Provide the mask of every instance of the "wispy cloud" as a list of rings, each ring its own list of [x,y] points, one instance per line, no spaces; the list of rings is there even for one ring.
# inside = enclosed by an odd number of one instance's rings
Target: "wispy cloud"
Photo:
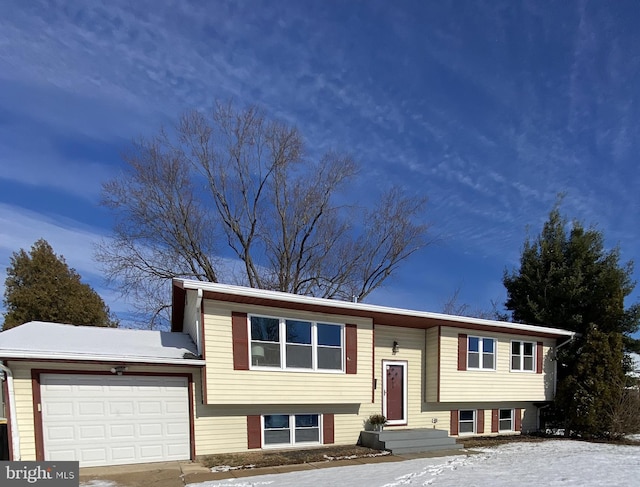
[[[53,218],[18,207],[0,203],[0,294],[4,295],[4,286],[6,278],[6,270],[10,263],[10,256],[21,249],[29,251],[31,247],[38,239],[43,238],[51,245],[55,253],[64,257],[68,265],[77,270],[85,282],[89,283],[110,306],[112,311],[117,313],[128,310],[128,306],[118,294],[104,286],[103,280],[92,257],[94,244],[105,236],[99,231],[63,217]]]

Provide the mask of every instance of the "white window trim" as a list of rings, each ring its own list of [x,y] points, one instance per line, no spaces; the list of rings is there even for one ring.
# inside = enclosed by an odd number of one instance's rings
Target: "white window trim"
[[[256,370],[274,371],[291,372],[322,373],[333,374],[346,374],[346,369],[345,361],[346,349],[345,324],[326,321],[309,320],[309,319],[273,316],[258,314],[247,314],[249,370]],[[280,367],[262,366],[253,364],[252,348],[251,321],[251,317],[270,318],[279,320],[279,336],[280,340],[277,342],[263,342],[266,343],[279,344],[280,352]],[[312,368],[295,368],[286,366],[286,320],[303,321],[311,323],[312,329],[311,338],[312,358]],[[317,367],[317,353],[318,349],[317,338],[317,324],[323,324],[336,326],[340,326],[341,354],[341,369],[321,369]],[[327,347],[328,348],[339,348],[337,347]]]
[[[315,412],[281,413],[269,413],[260,415],[261,423],[261,441],[262,449],[302,448],[315,445],[320,445],[324,444],[323,431],[323,414]],[[279,415],[289,416],[289,420],[290,442],[266,445],[265,442],[265,421],[264,416]],[[319,442],[295,442],[295,415],[318,415]]]
[[[387,403],[386,399],[387,387],[387,379],[386,366],[395,366],[395,365],[403,367],[403,418],[399,420],[387,420],[386,424],[391,426],[398,425],[404,425],[408,424],[408,361],[387,361],[383,360],[382,367],[383,401],[382,399],[383,411],[383,415],[387,418]]]
[[[477,417],[478,413],[477,410],[458,410],[458,436],[466,436],[475,435],[477,430]],[[473,417],[472,421],[467,421],[469,420],[462,421],[461,416],[462,411],[473,411]],[[472,432],[462,432],[461,425],[464,421],[465,424],[472,422],[473,429]]]
[[[514,430],[515,424],[515,409],[503,408],[502,408],[498,410],[498,431],[501,432],[512,432],[516,430]],[[500,415],[501,411],[510,411],[511,415],[510,421],[511,423],[511,428],[509,429],[501,429],[500,426],[501,420]]]
[[[510,371],[518,373],[537,373],[537,343],[525,340],[511,340],[510,345],[509,355]],[[532,360],[533,370],[526,370],[523,368],[524,364],[524,344],[529,342],[532,346],[533,355],[532,356]],[[513,351],[513,343],[519,343],[521,352],[518,356],[520,364],[520,368],[513,368],[513,360],[514,356]]]
[[[482,371],[487,372],[496,371],[497,363],[497,339],[490,337],[485,337],[473,335],[467,336],[467,365],[466,369],[473,371]],[[482,347],[484,339],[493,341],[493,368],[487,368],[483,367],[483,354]],[[470,352],[469,347],[469,342],[471,338],[477,338],[479,341],[479,367],[469,367],[469,353],[476,353],[474,352]]]

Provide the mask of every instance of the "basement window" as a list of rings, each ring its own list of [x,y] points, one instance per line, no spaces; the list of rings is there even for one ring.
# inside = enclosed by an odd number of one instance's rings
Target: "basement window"
[[[262,415],[263,435],[263,443],[265,447],[284,447],[288,446],[321,444],[320,431],[320,414],[294,414],[290,415],[282,414]]]

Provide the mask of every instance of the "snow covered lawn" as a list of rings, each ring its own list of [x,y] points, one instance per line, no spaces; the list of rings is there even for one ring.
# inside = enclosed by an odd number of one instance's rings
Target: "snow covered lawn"
[[[274,475],[268,475],[191,484],[187,487],[243,487],[266,486],[274,487],[327,486],[341,486],[393,487],[400,486],[476,487],[549,486],[575,487],[596,486],[625,486],[638,485],[640,477],[640,446],[628,446],[557,440],[536,443],[511,443],[492,448],[482,449],[480,454],[456,456],[385,463],[330,468]]]

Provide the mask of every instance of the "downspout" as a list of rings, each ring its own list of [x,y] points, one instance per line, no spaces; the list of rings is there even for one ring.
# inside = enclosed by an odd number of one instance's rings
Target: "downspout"
[[[0,362],[0,370],[4,371],[6,377],[9,406],[9,414],[11,429],[12,451],[13,449],[12,461],[21,461],[20,450],[20,441],[19,439],[15,400],[13,376],[11,369]]]
[[[554,368],[553,398],[555,400],[556,395],[557,391],[557,373],[558,369],[557,362],[557,350],[571,342],[575,336],[575,333],[573,333],[570,338],[569,338],[562,343],[554,347],[554,356],[553,360]],[[550,407],[550,404],[546,404],[537,408],[537,429],[540,430],[541,426],[541,410]]]
[[[570,338],[569,338],[560,344],[555,346],[554,351],[554,377],[553,398],[555,399],[557,391],[557,375],[558,369],[557,362],[558,364],[557,357],[557,350],[566,345],[572,341],[575,337],[575,333],[573,333]]]
[[[203,291],[201,288],[197,290],[196,313],[196,345],[199,358],[202,357],[202,344],[201,329],[203,325],[201,322],[202,318],[202,314],[201,312],[202,308],[203,296]]]

